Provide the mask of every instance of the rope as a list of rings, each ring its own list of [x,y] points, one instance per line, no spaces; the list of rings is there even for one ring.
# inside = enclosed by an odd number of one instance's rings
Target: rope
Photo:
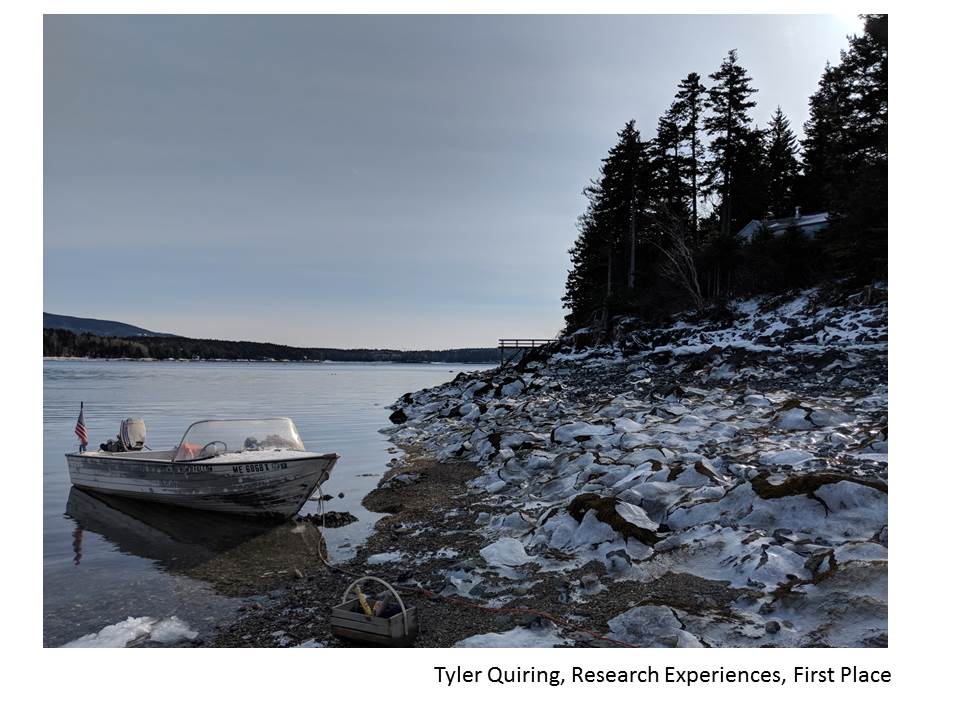
[[[325,505],[321,486],[321,494],[319,500],[319,504],[321,523],[320,537],[317,542],[317,553],[320,560],[326,567],[332,571],[341,573],[347,575],[356,579],[362,576],[355,574],[333,565],[324,557],[325,539]]]
[[[588,635],[599,640],[623,647],[637,648],[641,646],[614,639],[575,624],[546,612],[528,608],[494,608],[471,602],[456,596],[443,596],[421,587],[402,585],[393,586],[399,591],[420,595],[434,602],[439,601],[469,607],[486,612],[496,614],[533,615],[550,621],[559,626]],[[318,557],[325,566],[333,572],[349,576],[356,580],[364,577],[359,574],[353,573],[341,567],[333,565],[324,556],[323,548],[325,543],[324,538],[325,525],[324,502],[321,495],[320,501],[321,523],[321,536],[317,544]]]

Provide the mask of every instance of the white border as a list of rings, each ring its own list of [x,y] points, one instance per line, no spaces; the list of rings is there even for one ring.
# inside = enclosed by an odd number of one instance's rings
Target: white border
[[[947,713],[954,645],[952,534],[958,504],[953,454],[955,426],[956,231],[951,227],[956,161],[955,119],[944,102],[954,94],[955,13],[942,4],[881,3],[891,15],[891,244],[890,248],[892,461],[889,650],[767,650],[637,651],[612,649],[535,651],[334,650],[328,651],[62,651],[41,649],[42,605],[39,449],[42,384],[34,348],[40,337],[36,320],[42,305],[42,13],[451,12],[744,12],[857,12],[864,3],[688,2],[405,2],[182,2],[69,2],[64,0],[7,8],[1,47],[4,78],[4,296],[5,321],[3,440],[9,456],[4,472],[5,595],[7,712],[101,718],[128,715],[169,718],[172,712],[247,717],[294,713],[408,716],[434,714],[459,717],[625,714],[724,717],[773,714],[778,717],[839,716],[917,712],[938,716]],[[443,688],[434,682],[433,664],[622,667],[662,665],[790,668],[794,664],[825,666],[849,663],[893,669],[895,682],[886,686],[713,686],[685,690],[669,686],[562,687],[477,685]]]

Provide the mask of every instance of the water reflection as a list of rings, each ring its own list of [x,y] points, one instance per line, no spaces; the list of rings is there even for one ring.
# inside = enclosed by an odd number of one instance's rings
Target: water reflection
[[[233,596],[242,596],[267,590],[293,575],[314,568],[318,560],[318,544],[323,542],[318,529],[308,521],[294,519],[277,524],[251,518],[180,508],[114,496],[108,496],[71,488],[65,513],[78,524],[73,536],[74,565],[82,562],[84,531],[96,533],[122,553],[151,560],[168,572],[213,584],[218,592]]]
[[[73,538],[73,550],[74,554],[73,561],[74,566],[79,565],[82,558],[82,549],[83,529],[79,524],[74,531],[72,536]]]

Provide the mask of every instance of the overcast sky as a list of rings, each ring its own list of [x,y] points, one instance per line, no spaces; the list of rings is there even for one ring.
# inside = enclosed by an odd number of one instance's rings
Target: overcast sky
[[[602,17],[46,16],[44,53],[44,308],[47,312],[112,319],[186,336],[269,341],[305,346],[433,348],[492,345],[498,337],[550,337],[561,328],[564,314],[560,302],[577,218],[586,205],[581,192],[625,121],[635,117],[644,136],[651,135],[679,80],[691,71],[710,74],[730,48],[737,48],[759,91],[754,117],[763,124],[779,103],[798,132],[826,61],[836,62],[847,35],[859,29],[855,16],[610,16]]]

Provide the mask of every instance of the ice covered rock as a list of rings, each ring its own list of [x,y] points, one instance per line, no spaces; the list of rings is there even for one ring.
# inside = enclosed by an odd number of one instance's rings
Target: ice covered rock
[[[125,620],[105,627],[98,632],[85,635],[64,645],[64,647],[124,647],[145,642],[152,642],[160,644],[171,644],[186,640],[193,640],[198,636],[198,632],[191,629],[189,625],[175,616],[164,619],[143,616],[138,618],[129,617]]]
[[[662,605],[640,605],[608,620],[610,631],[606,636],[619,642],[642,647],[694,647],[698,648],[703,647],[702,643],[693,635],[683,629],[682,625],[670,608]]]
[[[528,555],[522,542],[514,538],[502,538],[480,550],[480,554],[489,565],[504,567],[513,567],[526,564],[536,559]]]
[[[621,417],[614,421],[614,429],[620,433],[642,433],[646,427],[632,419],[625,417]]]
[[[802,407],[793,407],[787,410],[782,410],[776,414],[776,426],[785,430],[809,430],[814,427],[816,427],[810,417],[811,409]]]
[[[667,460],[674,456],[674,453],[668,449],[660,448],[648,448],[634,449],[619,461],[623,463],[638,466],[644,463],[648,463],[650,468],[657,471]]]
[[[853,416],[847,413],[826,409],[818,409],[812,411],[809,416],[809,420],[817,427],[830,427],[848,424],[855,420]]]
[[[538,532],[539,537],[545,537],[548,545],[553,548],[558,549],[563,549],[570,546],[573,539],[574,533],[578,530],[580,523],[564,512],[553,516],[545,521],[542,527]]]
[[[613,428],[607,425],[593,424],[585,422],[573,422],[559,426],[552,431],[550,440],[562,444],[603,436],[609,435],[613,432]]]
[[[762,464],[769,465],[780,465],[799,466],[813,459],[815,455],[809,451],[798,449],[784,449],[786,450],[771,451],[765,452],[760,454],[759,459]]]
[[[190,628],[188,624],[175,616],[170,617],[159,621],[154,624],[149,635],[149,641],[162,644],[171,644],[185,640],[193,640],[198,636],[198,632]]]
[[[559,635],[555,627],[549,626],[541,626],[539,627],[515,627],[508,631],[500,633],[489,633],[471,636],[455,643],[453,647],[466,648],[521,648],[534,647],[547,648],[568,645],[572,642]]]
[[[502,385],[499,389],[499,396],[505,398],[510,398],[518,395],[524,390],[524,383],[519,379]]]
[[[656,533],[658,529],[659,525],[650,519],[641,507],[630,503],[621,501],[616,503],[615,508],[616,512],[630,525],[637,528],[646,530],[651,533]]]
[[[886,528],[888,515],[887,504],[887,494],[876,488],[846,480],[822,486],[815,493],[829,508],[828,522],[831,531],[837,538],[867,540],[876,536]]]
[[[710,484],[718,479],[716,471],[710,466],[702,461],[698,461],[692,464],[687,465],[681,469],[677,468],[670,474],[669,479],[674,482],[680,485],[694,487]]]
[[[744,483],[737,486],[730,491],[721,499],[717,501],[668,506],[666,522],[672,530],[680,530],[711,522],[727,526],[738,525],[746,515],[750,513],[758,499],[749,484]]]
[[[708,579],[728,582],[737,587],[758,587],[771,589],[793,578],[808,579],[811,573],[806,566],[806,558],[775,541],[761,532],[701,524],[669,537],[656,545],[655,561],[674,571],[687,572]]]
[[[521,535],[532,529],[533,523],[525,517],[520,512],[513,512],[508,514],[495,517],[489,523],[491,528],[502,533]]]
[[[479,395],[483,395],[490,391],[492,387],[489,382],[481,379],[477,379],[469,383],[464,390],[461,396],[465,399],[473,398]]]
[[[672,483],[653,481],[646,481],[621,492],[618,497],[623,500],[641,506],[649,518],[657,522],[663,522],[672,508],[688,495],[690,490]]]
[[[834,558],[837,563],[843,563],[851,561],[864,561],[868,562],[879,561],[887,561],[888,555],[887,548],[879,543],[869,542],[850,542],[842,545],[834,551]]]
[[[655,441],[649,433],[625,432],[620,437],[618,445],[621,450],[629,451],[649,445]]]
[[[657,534],[658,525],[649,518],[642,508],[611,496],[603,496],[593,493],[584,493],[573,499],[567,507],[567,513],[582,524],[589,520],[591,526],[597,523],[605,525],[614,533],[614,537],[633,538],[648,545],[656,543],[658,539]],[[597,531],[598,537],[601,531]]]
[[[752,504],[750,512],[739,520],[741,525],[748,528],[761,529],[772,534],[775,530],[785,528],[815,535],[823,535],[826,530],[825,522],[827,518],[827,512],[819,502],[804,495],[798,495],[766,500],[758,499]]]
[[[831,512],[836,513],[852,510],[860,510],[872,508],[881,508],[885,510],[886,504],[886,494],[878,489],[848,480],[841,480],[834,483],[822,485],[815,494],[824,501]]]
[[[455,568],[446,574],[447,585],[442,594],[447,595],[461,595],[466,596],[470,595],[471,591],[482,583],[483,579],[482,577],[464,568]]]
[[[598,519],[596,510],[590,509],[579,519],[579,524],[573,534],[569,544],[574,547],[594,547],[603,543],[615,540],[618,536],[610,525]]]
[[[578,474],[572,474],[550,480],[542,485],[537,492],[540,498],[547,500],[554,500],[568,497],[575,487],[577,483]]]
[[[458,411],[459,415],[466,418],[471,419],[479,415],[479,407],[477,404],[470,402],[459,406]]]

